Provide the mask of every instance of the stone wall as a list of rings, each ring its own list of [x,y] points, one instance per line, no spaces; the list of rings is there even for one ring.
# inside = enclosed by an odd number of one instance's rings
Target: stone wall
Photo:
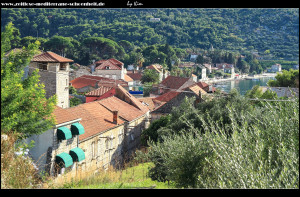
[[[107,169],[111,165],[115,167],[122,163],[122,154],[124,134],[124,124],[123,124],[110,130],[101,133],[89,139],[85,140],[79,142],[79,146],[85,153],[85,160],[78,163],[78,166],[82,172],[85,171],[87,172],[92,171],[96,171],[99,169]]]
[[[113,79],[113,75],[115,75],[117,80],[122,79],[124,80],[124,72],[121,71],[123,70],[94,70],[96,71],[91,74],[96,75],[97,75],[97,76],[109,78]]]
[[[56,87],[57,101],[57,105],[63,108],[69,108],[69,75],[67,71],[58,71],[56,77]]]
[[[64,152],[68,154],[71,149],[78,147],[78,135],[74,136],[70,139],[64,140],[59,141],[57,138],[57,129],[53,129],[53,142],[51,156],[50,170],[51,174],[54,175],[55,173],[55,159],[56,155],[57,155]],[[72,166],[68,167],[68,169],[66,170],[73,171],[75,168],[76,170],[76,162],[74,162]],[[63,126],[71,129],[71,124],[67,125]]]
[[[57,106],[64,108],[68,108],[69,106],[69,64],[67,64],[67,68],[63,71],[59,71],[59,67],[60,63],[48,63],[47,68],[48,66],[48,70],[39,70],[40,80],[40,82],[44,84],[46,93],[46,98],[49,98],[55,94],[57,95]],[[38,69],[38,63],[36,62],[31,62],[29,65],[29,76],[37,67]]]

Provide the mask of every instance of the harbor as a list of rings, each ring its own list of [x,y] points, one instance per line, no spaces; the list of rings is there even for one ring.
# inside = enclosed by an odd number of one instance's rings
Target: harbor
[[[263,73],[265,74],[250,76],[242,76],[238,78],[222,79],[218,79],[211,81],[207,81],[207,83],[209,83],[213,84],[213,86],[219,89],[228,93],[231,89],[235,88],[236,89],[240,92],[241,95],[245,95],[245,94],[247,91],[252,89],[255,85],[266,86],[267,86],[267,82],[271,79],[275,79],[276,73]]]

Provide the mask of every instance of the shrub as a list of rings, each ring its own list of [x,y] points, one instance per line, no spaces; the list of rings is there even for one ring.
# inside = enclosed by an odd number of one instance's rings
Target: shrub
[[[228,105],[226,109],[229,113],[230,127],[224,127],[220,122],[216,121],[208,114],[198,114],[203,124],[204,134],[198,129],[187,130],[186,134],[178,133],[167,136],[163,136],[163,142],[151,143],[148,153],[155,166],[152,170],[152,177],[158,179],[174,181],[178,187],[219,188],[299,188],[299,99],[295,102],[276,102],[271,104],[267,102],[260,108],[255,109],[246,113],[240,113],[239,109]],[[232,135],[228,135],[228,128]]]
[[[15,151],[21,147],[15,147],[15,143],[18,135],[12,134],[8,135],[1,135],[1,188],[35,188],[40,187],[41,181],[38,175],[36,170],[33,165],[31,159],[22,155],[15,155]]]

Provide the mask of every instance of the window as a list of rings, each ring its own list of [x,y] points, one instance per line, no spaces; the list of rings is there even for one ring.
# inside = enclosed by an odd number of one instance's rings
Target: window
[[[108,70],[111,68],[109,66],[105,66],[105,69]]]
[[[92,154],[92,158],[91,159],[95,158],[95,142],[92,142],[91,146]]]
[[[113,135],[111,135],[110,140],[110,149],[113,149],[113,137],[114,139]]]
[[[99,138],[98,140],[98,156],[100,156],[101,144],[101,140]]]
[[[118,136],[119,144],[121,144],[123,139],[123,129],[120,129],[119,132]]]
[[[38,68],[41,70],[47,70],[47,63],[45,63],[39,62],[38,64]]]
[[[60,63],[59,69],[60,71],[68,69],[67,68],[67,63]]]
[[[110,141],[108,137],[105,141],[105,146],[107,151],[109,148],[109,141]]]

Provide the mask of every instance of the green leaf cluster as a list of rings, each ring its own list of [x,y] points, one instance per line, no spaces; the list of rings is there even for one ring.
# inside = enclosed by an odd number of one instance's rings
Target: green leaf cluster
[[[178,108],[173,111],[168,123],[157,128],[157,137],[148,141],[149,148],[148,157],[155,165],[149,172],[150,178],[161,181],[170,181],[175,183],[177,187],[194,188],[299,188],[299,100],[286,102],[267,102],[261,101],[261,105],[252,103],[246,98],[233,91],[228,97],[211,100],[194,107],[193,100],[187,100]],[[260,94],[256,88],[255,93]]]
[[[44,85],[39,82],[38,70],[36,70],[27,78],[23,79],[24,69],[29,63],[33,56],[37,51],[39,46],[38,42],[30,44],[26,47],[23,47],[20,52],[15,52],[11,51],[8,55],[4,55],[10,48],[10,42],[13,37],[12,33],[14,28],[11,22],[1,34],[1,131],[5,133],[15,132],[21,134],[22,137],[27,137],[34,134],[39,134],[51,128],[54,123],[54,119],[52,112],[56,103],[56,97],[54,96],[46,100],[45,94]]]

